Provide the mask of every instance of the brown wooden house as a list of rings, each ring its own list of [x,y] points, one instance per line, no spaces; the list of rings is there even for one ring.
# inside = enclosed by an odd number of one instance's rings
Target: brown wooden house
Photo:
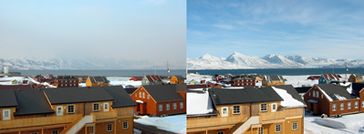
[[[57,76],[56,80],[55,78],[52,84],[53,85],[57,87],[57,88],[70,87],[77,87],[79,86],[79,82],[77,78],[73,76]]]
[[[150,115],[155,116],[166,115],[181,114],[186,112],[185,95],[183,95],[183,94],[186,89],[181,89],[186,87],[187,86],[171,85],[145,85],[138,88],[131,94],[131,98],[137,103],[136,110],[137,113],[143,115]]]
[[[349,93],[352,92],[349,87],[346,87],[334,84],[317,84],[312,87],[308,92],[304,94],[304,99],[306,103],[307,107],[307,110],[312,112],[315,115],[320,115],[324,114],[328,116],[333,116],[349,114],[358,113],[363,111],[364,109],[364,100],[363,102],[364,93],[362,89],[359,93],[359,96],[354,96],[356,95]]]
[[[235,76],[231,77],[231,86],[235,87],[239,87],[254,86],[256,85],[256,77],[252,75],[237,75],[239,76]]]
[[[0,133],[3,134],[61,134],[78,133],[83,134],[85,133],[90,134],[129,133],[133,133],[133,111],[134,103],[126,92],[120,87],[109,87],[105,88],[70,88],[48,89],[4,90],[0,90]]]

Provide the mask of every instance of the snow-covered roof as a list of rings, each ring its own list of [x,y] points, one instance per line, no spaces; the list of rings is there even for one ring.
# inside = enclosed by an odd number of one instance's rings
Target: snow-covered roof
[[[296,98],[292,98],[294,97],[286,91],[286,90],[274,87],[272,87],[277,94],[282,98],[283,98],[283,101],[281,101],[281,106],[286,107],[304,107],[305,105],[301,102],[300,101],[295,99]]]
[[[194,92],[187,92],[187,111],[187,115],[199,115],[211,113],[213,112],[213,105],[209,95],[208,91],[203,91],[203,89],[194,89]]]

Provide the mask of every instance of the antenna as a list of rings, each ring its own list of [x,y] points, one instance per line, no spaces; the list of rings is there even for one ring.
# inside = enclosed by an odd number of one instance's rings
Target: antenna
[[[169,65],[168,60],[167,63],[167,69],[168,75],[169,75],[171,71]]]

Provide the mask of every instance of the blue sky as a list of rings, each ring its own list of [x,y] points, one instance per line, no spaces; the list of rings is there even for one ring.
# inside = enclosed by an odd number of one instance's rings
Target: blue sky
[[[31,58],[44,59],[51,58],[74,59],[86,59],[92,62],[103,61],[125,61],[126,64],[130,64],[129,68],[143,68],[153,66],[166,67],[167,61],[172,67],[179,68],[185,68],[186,48],[186,2],[182,0],[31,0],[9,0],[0,2],[0,58]]]
[[[235,51],[254,56],[263,56],[267,54],[300,55],[311,57],[344,58],[360,59],[364,58],[364,1],[360,0],[255,0],[231,0],[227,1],[213,0],[187,0],[187,58],[196,58],[206,53],[218,56],[225,57]]]

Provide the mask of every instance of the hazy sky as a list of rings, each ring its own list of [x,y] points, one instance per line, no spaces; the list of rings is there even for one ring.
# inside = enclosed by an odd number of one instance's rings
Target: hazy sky
[[[267,54],[299,55],[313,57],[340,58],[345,58],[360,59],[364,58],[364,0],[263,0],[231,0],[227,1],[213,0],[187,0],[188,39],[187,54],[189,58],[195,58],[207,53],[219,56],[227,56],[235,50],[244,54],[256,56],[263,56]]]
[[[0,58],[25,58],[23,57],[42,59],[54,58],[73,59],[82,59],[112,61],[124,60],[131,64],[134,61],[141,66],[166,66],[167,62],[172,66],[176,68],[185,68],[186,50],[186,2],[182,0],[36,0],[32,1],[26,0],[9,0],[0,2]],[[139,67],[129,66],[134,69]]]

